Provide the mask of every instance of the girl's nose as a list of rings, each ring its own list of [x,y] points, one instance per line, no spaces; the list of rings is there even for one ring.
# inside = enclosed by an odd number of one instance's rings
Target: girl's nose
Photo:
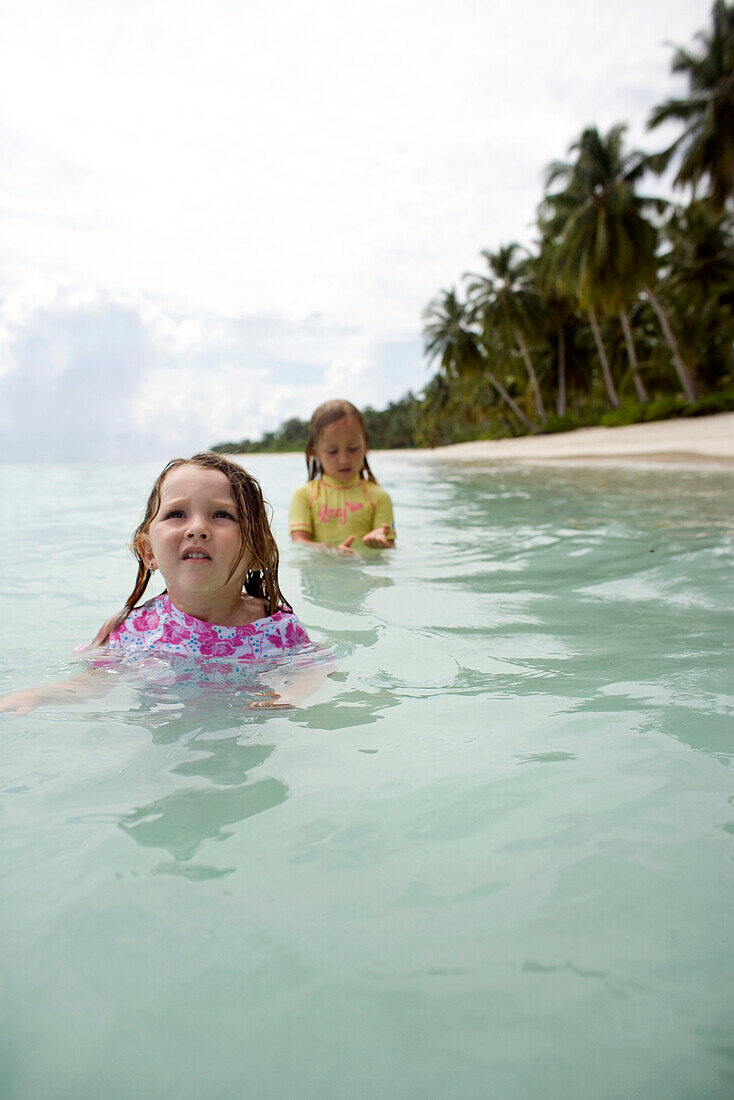
[[[194,538],[198,537],[204,540],[208,538],[208,531],[206,525],[203,523],[192,522],[188,528],[186,538]]]

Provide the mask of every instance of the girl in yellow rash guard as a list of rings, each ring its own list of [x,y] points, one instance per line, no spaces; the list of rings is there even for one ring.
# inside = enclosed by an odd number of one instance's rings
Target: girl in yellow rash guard
[[[310,420],[306,454],[309,482],[294,492],[290,510],[290,533],[293,541],[315,543],[335,548],[342,553],[353,554],[355,540],[370,548],[393,548],[395,541],[392,504],[388,493],[378,485],[367,462],[368,438],[362,417],[357,408],[347,401],[333,400],[318,406]]]

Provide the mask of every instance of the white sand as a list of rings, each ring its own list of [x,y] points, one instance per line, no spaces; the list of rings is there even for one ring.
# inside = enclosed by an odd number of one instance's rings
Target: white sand
[[[734,411],[705,417],[669,420],[614,428],[596,427],[548,435],[462,443],[420,452],[427,456],[454,460],[479,461],[565,462],[569,460],[616,462],[642,459],[646,462],[712,464],[721,465],[734,463]]]

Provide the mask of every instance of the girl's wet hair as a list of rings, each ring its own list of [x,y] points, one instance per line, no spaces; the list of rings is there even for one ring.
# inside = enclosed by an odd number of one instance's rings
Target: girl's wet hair
[[[278,576],[279,552],[271,531],[266,505],[258,481],[242,467],[222,456],[212,452],[201,452],[188,459],[178,458],[168,463],[157,479],[150,494],[143,519],[133,534],[130,546],[138,562],[138,570],[135,585],[121,612],[106,625],[95,640],[97,645],[104,645],[110,635],[127,617],[142,598],[152,575],[144,561],[143,552],[150,527],[160,508],[162,487],[166,477],[172,470],[185,466],[190,466],[221,472],[227,477],[237,509],[237,517],[242,538],[242,545],[229,574],[228,580],[233,577],[246,554],[259,567],[245,574],[244,590],[250,595],[265,601],[267,615],[271,615],[287,603],[279,587]]]
[[[320,405],[314,412],[309,423],[309,428],[306,446],[306,459],[309,481],[321,476],[323,471],[315,452],[321,432],[329,425],[345,417],[352,417],[357,420],[365,441],[365,449],[369,449],[369,439],[366,427],[361,413],[354,405],[345,400],[331,400]],[[360,477],[377,484],[365,455]]]

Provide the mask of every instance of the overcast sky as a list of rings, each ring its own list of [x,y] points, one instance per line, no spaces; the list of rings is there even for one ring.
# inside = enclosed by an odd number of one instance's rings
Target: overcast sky
[[[279,0],[0,0],[0,458],[172,457],[228,439],[253,438],[335,395],[380,408],[431,378],[421,353],[421,312],[432,297],[479,264],[478,252],[515,239],[529,244],[545,166],[565,153],[585,125],[628,121],[631,143],[659,148],[666,135],[644,132],[649,109],[683,87],[670,76],[671,43],[686,44],[711,20],[709,0],[524,0]]]

